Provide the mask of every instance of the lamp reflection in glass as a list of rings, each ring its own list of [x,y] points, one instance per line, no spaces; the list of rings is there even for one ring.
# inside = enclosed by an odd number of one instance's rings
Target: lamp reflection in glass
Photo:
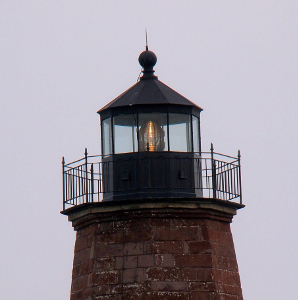
[[[139,131],[139,151],[143,152],[147,151],[151,152],[158,151],[164,151],[165,148],[165,144],[164,139],[165,133],[162,127],[158,125],[155,121],[147,121],[147,122],[143,124]]]

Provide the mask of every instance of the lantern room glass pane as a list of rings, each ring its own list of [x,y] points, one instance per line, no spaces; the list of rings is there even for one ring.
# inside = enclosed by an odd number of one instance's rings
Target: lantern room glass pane
[[[102,121],[102,153],[103,155],[107,155],[112,154],[112,131],[111,122],[111,118],[108,118]]]
[[[200,151],[200,145],[199,128],[199,119],[197,117],[193,116],[192,117],[193,134],[193,151],[199,153]]]
[[[147,114],[139,114],[138,124],[139,126],[138,134],[139,142],[139,151],[143,152],[150,151],[148,152],[168,151],[167,123],[167,113],[149,113]]]
[[[187,114],[181,114],[169,113],[169,135],[170,151],[185,152],[192,152],[191,133],[191,122],[190,118],[191,116]]]
[[[114,154],[121,153],[135,152],[138,150],[137,145],[137,137],[136,116],[132,114],[128,115],[125,115],[117,116],[113,118],[114,131]]]

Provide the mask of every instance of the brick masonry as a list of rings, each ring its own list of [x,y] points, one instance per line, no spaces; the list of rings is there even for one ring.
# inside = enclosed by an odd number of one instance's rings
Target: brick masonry
[[[122,206],[112,211],[101,211],[84,208],[80,211],[69,215],[77,232],[74,254],[71,294],[70,300],[179,300],[243,300],[238,269],[230,225],[233,215],[223,209],[192,207],[158,207],[154,207],[125,210]]]

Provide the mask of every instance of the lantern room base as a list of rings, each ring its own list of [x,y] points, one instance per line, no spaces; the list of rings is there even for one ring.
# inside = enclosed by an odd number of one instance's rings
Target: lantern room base
[[[203,196],[202,171],[202,161],[199,154],[194,153],[172,152],[137,152],[135,153],[129,153],[106,156],[102,158],[103,201],[111,201],[150,198],[171,198],[175,197],[192,198],[200,198]]]

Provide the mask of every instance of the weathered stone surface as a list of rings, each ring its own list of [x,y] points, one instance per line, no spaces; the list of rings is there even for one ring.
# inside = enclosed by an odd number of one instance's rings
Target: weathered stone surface
[[[71,300],[209,300],[243,300],[237,263],[230,225],[233,216],[232,211],[214,206],[208,208],[192,205],[188,206],[185,202],[180,206],[176,203],[168,207],[151,204],[140,209],[128,210],[122,208],[97,211],[92,214],[92,208],[85,212],[81,210],[70,217],[77,232],[72,280]]]

